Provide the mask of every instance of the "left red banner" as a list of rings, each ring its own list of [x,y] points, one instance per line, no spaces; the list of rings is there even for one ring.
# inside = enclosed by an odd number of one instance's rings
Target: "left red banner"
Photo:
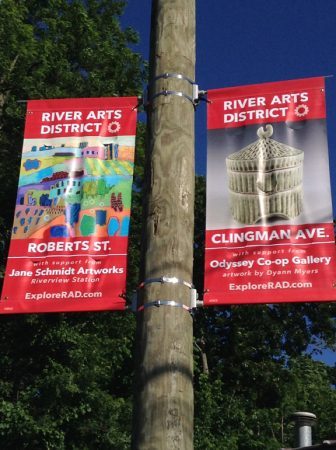
[[[0,314],[51,312],[109,310],[124,310],[125,302],[121,296],[125,292],[128,236],[133,174],[137,99],[133,97],[116,98],[66,99],[29,101],[28,105],[18,191],[11,242],[0,306]]]

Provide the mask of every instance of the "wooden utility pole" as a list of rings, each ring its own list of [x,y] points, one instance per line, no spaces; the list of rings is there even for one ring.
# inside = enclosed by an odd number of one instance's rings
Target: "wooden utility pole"
[[[152,9],[150,75],[148,102],[149,125],[147,156],[147,218],[145,236],[145,260],[142,287],[139,291],[139,305],[144,305],[138,312],[138,351],[137,392],[134,417],[133,450],[191,450],[193,446],[193,344],[192,317],[186,308],[190,307],[191,290],[193,257],[194,199],[194,106],[191,100],[193,88],[195,61],[195,0],[153,0]]]

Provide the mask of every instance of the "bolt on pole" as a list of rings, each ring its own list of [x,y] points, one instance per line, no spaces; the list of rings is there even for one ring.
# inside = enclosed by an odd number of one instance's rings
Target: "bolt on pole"
[[[145,250],[141,289],[139,289],[138,302],[136,396],[134,414],[132,449],[139,450],[193,450],[193,335],[192,318],[188,309],[191,305],[191,291],[193,260],[194,200],[194,122],[193,83],[195,72],[195,0],[152,0],[150,75],[148,94],[148,132],[146,181],[147,185],[146,210],[146,224],[144,236]]]

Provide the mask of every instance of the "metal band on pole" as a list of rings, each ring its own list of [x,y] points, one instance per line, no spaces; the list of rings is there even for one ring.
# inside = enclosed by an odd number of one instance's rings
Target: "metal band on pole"
[[[186,98],[188,100],[195,106],[194,101],[194,99],[190,96],[181,91],[168,90],[164,90],[155,94],[151,97],[151,100],[155,99],[155,98],[163,95],[164,96],[173,95]]]
[[[184,97],[192,103],[194,107],[198,104],[199,100],[199,89],[197,84],[193,80],[186,76],[180,73],[171,73],[167,72],[167,73],[160,74],[153,78],[152,82],[148,84],[147,89],[147,93],[149,89],[152,85],[157,81],[161,79],[175,78],[175,79],[188,82],[192,87],[192,93],[193,94],[189,95],[182,91],[169,89],[163,90],[149,97],[144,95],[145,100],[145,104],[149,103],[154,99],[160,96],[166,96],[171,95],[175,96]]]
[[[137,310],[139,312],[150,307],[153,307],[168,306],[181,308],[189,312],[191,311],[191,308],[184,304],[176,302],[177,301],[169,300],[162,299],[160,300],[156,300],[145,304],[138,307]]]
[[[191,283],[176,277],[163,276],[161,277],[145,279],[138,287],[138,289],[142,289],[145,285],[153,283],[163,283],[180,284],[185,286],[189,288],[189,289],[193,289],[194,285]]]
[[[187,81],[190,84],[196,84],[195,81],[192,80],[186,76],[182,74],[178,73],[163,73],[165,74],[160,74],[153,79],[153,83],[154,82],[160,79],[174,78]]]

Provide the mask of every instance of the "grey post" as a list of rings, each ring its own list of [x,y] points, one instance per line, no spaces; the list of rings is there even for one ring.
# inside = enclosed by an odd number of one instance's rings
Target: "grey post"
[[[297,445],[304,448],[312,445],[312,426],[314,426],[316,422],[316,417],[313,413],[305,412],[294,412],[292,417],[296,424],[297,441]]]

